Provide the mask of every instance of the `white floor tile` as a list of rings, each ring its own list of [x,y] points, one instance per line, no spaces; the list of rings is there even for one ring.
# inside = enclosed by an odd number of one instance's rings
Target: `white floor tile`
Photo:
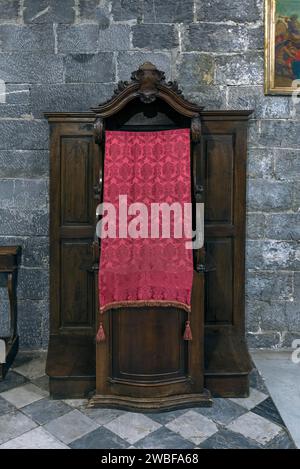
[[[248,412],[237,419],[226,427],[231,431],[239,433],[246,437],[251,439],[263,445],[270,441],[282,431],[281,427],[258,415],[251,412]]]
[[[41,389],[34,385],[30,383],[25,385],[17,387],[1,393],[0,395],[5,399],[16,407],[21,408],[38,400],[44,397],[48,396],[48,392]]]
[[[67,444],[100,427],[96,423],[80,412],[80,411],[76,409],[58,418],[53,420],[44,426],[45,431],[46,430],[63,442]]]
[[[0,446],[0,449],[69,449],[68,447],[42,428],[38,427],[22,435],[7,442]]]
[[[281,415],[297,447],[300,449],[300,363],[293,363],[291,357],[292,353],[289,351],[276,351],[254,350],[251,354],[258,369],[263,376],[271,396]]]
[[[175,432],[179,434],[184,438],[192,442],[197,445],[204,441],[218,431],[218,429],[214,422],[202,415],[192,410],[180,416],[174,420],[166,424],[166,427]]]
[[[0,418],[0,444],[4,443],[9,440],[14,438],[36,427],[37,424],[20,412],[18,411],[2,415]]]
[[[249,410],[250,410],[259,404],[263,401],[268,397],[267,395],[254,388],[250,388],[250,394],[248,398],[231,398],[230,400],[243,407]]]
[[[131,413],[127,412],[113,420],[104,426],[131,444],[135,443],[149,434],[161,427],[161,425],[150,418],[142,414],[135,413]]]

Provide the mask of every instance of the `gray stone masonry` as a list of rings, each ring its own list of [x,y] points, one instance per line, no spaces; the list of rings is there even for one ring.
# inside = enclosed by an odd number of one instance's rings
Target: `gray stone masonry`
[[[247,328],[249,344],[254,347],[290,347],[293,339],[300,337],[300,254],[299,249],[300,215],[299,209],[300,147],[300,105],[295,114],[291,97],[264,96],[263,0],[0,0],[0,79],[6,83],[6,100],[0,99],[0,244],[22,244],[23,252],[18,293],[21,348],[46,348],[48,336],[49,255],[48,218],[49,139],[47,122],[43,117],[44,111],[85,111],[110,97],[118,79],[129,79],[132,70],[149,60],[165,71],[168,79],[178,79],[186,97],[211,109],[254,109],[249,132],[247,211],[247,268],[246,291]],[[8,299],[0,293],[0,329],[8,329],[4,313]]]

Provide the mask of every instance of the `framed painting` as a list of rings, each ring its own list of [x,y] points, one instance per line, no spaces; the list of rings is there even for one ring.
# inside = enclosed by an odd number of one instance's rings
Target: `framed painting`
[[[294,80],[300,80],[300,0],[265,0],[265,94],[271,94],[288,95],[293,93],[300,83]]]

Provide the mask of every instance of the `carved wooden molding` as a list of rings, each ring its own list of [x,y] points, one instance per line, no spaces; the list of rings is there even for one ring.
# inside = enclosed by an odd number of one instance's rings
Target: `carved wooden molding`
[[[203,108],[186,100],[183,95],[176,81],[172,81],[166,82],[165,73],[159,70],[151,62],[146,62],[135,71],[132,74],[130,82],[124,81],[119,82],[112,98],[108,101],[97,107],[92,109],[98,117],[104,118],[109,117],[118,112],[134,99],[138,98],[145,103],[151,103],[157,99],[161,99],[169,104],[174,110],[183,115],[190,118],[197,117]]]
[[[94,123],[94,132],[95,142],[98,144],[102,144],[102,143],[104,139],[104,119],[98,116],[97,117]]]
[[[193,143],[199,143],[201,139],[202,129],[200,115],[197,116],[192,118],[191,123],[191,135]]]

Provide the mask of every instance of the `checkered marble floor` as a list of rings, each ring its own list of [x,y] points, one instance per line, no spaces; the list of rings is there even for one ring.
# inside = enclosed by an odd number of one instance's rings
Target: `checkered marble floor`
[[[245,399],[214,399],[213,408],[199,408],[152,414],[140,414],[108,409],[87,409],[87,400],[50,400],[48,390],[48,380],[44,373],[45,367],[45,353],[20,353],[13,368],[0,383],[0,449],[36,448],[52,449],[85,448],[106,449],[123,448],[176,449],[209,448],[292,448],[295,447],[258,371],[254,369],[251,375],[251,390],[250,397]]]

